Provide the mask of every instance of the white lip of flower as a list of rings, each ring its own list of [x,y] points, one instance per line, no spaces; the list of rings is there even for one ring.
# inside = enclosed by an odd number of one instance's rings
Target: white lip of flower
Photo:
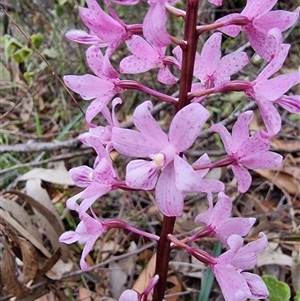
[[[91,182],[93,179],[93,172],[90,172],[88,176],[88,178]]]
[[[163,167],[163,166],[165,162],[165,158],[163,154],[160,153],[158,154],[153,157],[153,161],[157,166],[158,167]]]

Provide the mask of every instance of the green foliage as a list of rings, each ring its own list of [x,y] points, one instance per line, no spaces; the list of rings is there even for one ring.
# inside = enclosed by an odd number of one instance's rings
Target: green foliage
[[[39,46],[41,46],[43,42],[43,38],[41,34],[37,33],[38,34],[32,34],[30,37],[30,39],[33,44],[37,49],[41,47]]]
[[[269,291],[269,300],[272,301],[289,301],[291,296],[291,291],[289,286],[285,282],[279,281],[274,277],[270,275],[263,275],[262,278],[266,285]]]

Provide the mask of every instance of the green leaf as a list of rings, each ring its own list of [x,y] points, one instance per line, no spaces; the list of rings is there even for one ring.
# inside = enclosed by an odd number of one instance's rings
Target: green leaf
[[[284,282],[279,281],[274,277],[270,275],[263,275],[262,278],[266,285],[269,291],[269,297],[268,297],[270,301],[289,301],[291,296],[291,291],[289,285]]]
[[[23,63],[27,61],[29,61],[28,60],[32,54],[32,50],[27,47],[22,47],[22,48],[18,50],[12,54],[12,58],[18,63]]]
[[[33,84],[34,72],[25,72],[23,75],[29,86],[31,86]]]
[[[59,54],[58,51],[53,48],[48,48],[50,49],[44,49],[42,52],[43,55],[48,57],[49,58],[53,58],[51,59],[57,58]]]
[[[43,42],[43,38],[41,34],[37,33],[39,34],[32,34],[30,37],[31,42],[32,42],[37,49],[41,46]]]
[[[60,6],[62,6],[69,1],[67,0],[59,0],[57,1]]]

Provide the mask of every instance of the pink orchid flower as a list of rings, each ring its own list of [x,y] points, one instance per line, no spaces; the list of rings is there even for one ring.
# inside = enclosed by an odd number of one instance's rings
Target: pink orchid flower
[[[218,195],[218,200],[215,206],[213,206],[212,194],[208,192],[208,197],[209,207],[207,211],[196,216],[195,222],[203,222],[207,225],[193,236],[200,237],[204,235],[211,235],[217,237],[222,243],[228,247],[227,242],[228,239],[233,233],[242,236],[246,236],[253,225],[256,219],[254,218],[246,218],[238,217],[230,218],[232,210],[232,200],[226,195],[222,191]]]
[[[85,260],[86,257],[92,249],[97,239],[105,232],[107,228],[106,228],[105,224],[98,219],[90,217],[89,215],[84,212],[80,215],[81,221],[78,225],[75,231],[68,231],[64,233],[60,236],[59,241],[68,244],[74,243],[74,242],[78,241],[78,243],[85,245],[82,253],[80,261],[80,265],[81,269],[87,271],[91,269],[87,264]]]
[[[268,136],[272,137],[280,131],[281,127],[281,117],[274,105],[277,104],[289,111],[296,114],[300,114],[300,95],[292,96],[284,95],[289,89],[300,82],[300,72],[284,74],[268,79],[281,68],[287,56],[290,46],[287,44],[283,44],[280,51],[276,55],[252,83],[251,87],[245,91],[246,95],[254,99],[257,103],[268,132]]]
[[[115,108],[117,105],[122,103],[122,102],[121,98],[115,98],[112,102],[112,111],[110,114],[110,110],[106,106],[102,111],[102,113],[109,125],[103,126],[90,127],[89,131],[90,132],[79,135],[78,139],[83,143],[90,146],[89,143],[86,138],[88,138],[92,135],[93,137],[94,135],[96,140],[97,138],[101,144],[106,145],[106,151],[108,152],[112,150],[113,148],[111,140],[112,136],[112,131],[113,127],[120,127],[120,124],[116,116],[115,112]]]
[[[140,294],[133,290],[128,289],[123,292],[118,300],[119,301],[147,301],[148,299],[148,295],[149,295],[151,291],[157,283],[159,279],[159,275],[155,275],[148,285],[145,290],[142,294]],[[165,301],[165,299],[162,300]]]
[[[253,268],[257,262],[257,254],[263,251],[267,247],[268,243],[266,236],[262,233],[259,233],[260,239],[249,243],[243,247],[243,239],[238,235],[233,234],[228,239],[227,243],[229,247],[229,250],[218,257],[215,263],[209,265],[215,276],[219,284],[225,299],[225,301],[245,301],[249,299],[264,299],[269,295],[268,290],[264,282],[258,275],[242,271]]]
[[[125,90],[118,86],[119,81],[118,74],[112,67],[107,57],[104,57],[102,53],[97,46],[90,46],[86,52],[87,64],[96,76],[88,74],[79,76],[73,75],[67,75],[63,78],[65,83],[70,89],[79,94],[83,99],[88,100],[94,99],[89,106],[86,112],[86,120],[88,124],[91,124],[92,119],[107,106],[113,96],[124,91]]]
[[[299,16],[299,9],[293,12],[283,11],[284,10],[270,11],[273,6],[277,3],[277,0],[267,0],[263,1],[257,0],[248,0],[246,6],[240,14],[237,13],[231,14],[217,20],[216,22],[229,21],[237,17],[244,17],[245,25],[241,26],[235,25],[231,25],[220,28],[219,30],[228,35],[234,37],[238,35],[241,30],[246,32],[250,43],[252,47],[261,57],[267,61],[270,61],[279,50],[282,40],[281,33],[291,27],[297,20]]]
[[[229,156],[226,160],[226,164],[231,163],[233,172],[237,179],[238,183],[238,191],[242,193],[246,192],[250,186],[252,181],[252,178],[249,172],[246,168],[250,169],[269,168],[280,168],[282,161],[282,156],[276,153],[269,151],[270,145],[269,140],[265,138],[262,131],[257,132],[250,137],[248,127],[250,122],[253,118],[253,111],[248,111],[243,113],[239,116],[237,121],[234,125],[232,131],[232,136],[223,125],[219,124],[214,125],[211,127],[211,131],[218,133],[222,140],[226,151]]]
[[[133,55],[124,58],[120,63],[120,72],[123,73],[133,74],[145,72],[152,69],[156,68],[160,68],[158,75],[158,79],[161,83],[168,84],[175,84],[178,80],[170,71],[166,65],[173,65],[180,69],[180,65],[178,61],[173,57],[169,56],[165,56],[166,47],[155,47],[151,46],[148,42],[141,37],[134,34],[131,39],[127,40],[126,43],[129,49],[133,54]]]
[[[67,207],[72,210],[76,210],[79,212],[84,212],[91,207],[96,200],[110,191],[125,185],[124,181],[120,180],[113,167],[112,162],[108,154],[98,137],[90,134],[84,137],[85,144],[93,147],[96,151],[98,155],[93,168],[87,166],[83,166],[72,168],[69,172],[76,186],[81,187],[86,187],[83,191],[68,199],[67,203]],[[83,199],[80,205],[76,204],[78,199]]]
[[[171,41],[166,27],[167,19],[167,15],[165,7],[166,3],[166,0],[148,0],[150,7],[144,19],[143,24],[143,34],[147,41],[152,45],[158,47],[164,47],[169,45]]]
[[[115,49],[122,43],[127,39],[130,38],[131,34],[128,26],[127,26],[118,18],[114,18],[108,15],[99,5],[96,0],[86,0],[88,8],[79,7],[79,11],[81,18],[85,25],[89,28],[90,32],[89,34],[82,30],[71,30],[66,33],[66,37],[71,40],[79,43],[96,45],[99,47],[107,47],[107,46],[111,49]]]
[[[201,55],[197,52],[196,55],[194,70],[194,76],[200,80],[200,83],[193,83],[191,92],[198,92],[206,90],[215,87],[220,87],[224,84],[229,82],[231,75],[239,71],[248,64],[249,60],[247,54],[244,52],[233,52],[229,54],[222,57],[221,49],[222,35],[221,33],[214,33],[205,43],[202,48]],[[182,49],[178,46],[172,51],[178,58],[181,63],[182,60]],[[193,99],[193,102],[201,102],[206,96],[201,97]]]
[[[133,160],[127,165],[126,178],[126,182],[129,187],[148,190],[156,188],[156,198],[157,204],[162,213],[168,216],[180,216],[183,211],[183,206],[184,192],[175,185],[183,180],[189,183],[187,190],[191,189],[190,183],[194,183],[195,189],[199,186],[199,177],[193,169],[179,154],[190,147],[194,142],[206,121],[209,116],[209,112],[199,104],[191,104],[185,107],[176,114],[170,126],[169,135],[165,134],[152,116],[148,109],[153,107],[150,101],[146,101],[137,107],[133,116],[134,123],[139,131],[117,128],[113,128],[112,135],[112,140],[114,148],[122,154],[133,157],[150,158],[152,161],[142,160]]]
[[[207,1],[217,6],[221,6],[222,4],[222,0],[209,0]]]

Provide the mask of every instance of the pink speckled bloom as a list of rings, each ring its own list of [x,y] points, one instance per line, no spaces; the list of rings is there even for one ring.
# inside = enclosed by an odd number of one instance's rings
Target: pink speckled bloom
[[[216,263],[209,265],[215,276],[221,288],[223,294],[226,301],[245,301],[249,299],[264,299],[269,295],[268,290],[264,282],[258,275],[242,271],[253,268],[257,262],[257,254],[263,251],[267,247],[268,243],[266,236],[262,233],[260,233],[260,239],[249,243],[243,247],[243,239],[238,235],[233,235],[229,237],[227,243],[229,247],[229,250],[216,258]]]
[[[239,71],[248,64],[249,60],[247,54],[244,52],[233,52],[229,54],[222,57],[221,47],[222,37],[222,33],[214,33],[205,43],[202,49],[201,54],[197,53],[196,54],[194,70],[194,76],[200,80],[200,83],[193,83],[191,92],[198,92],[215,87],[220,87],[224,84],[229,82],[231,75]],[[178,58],[181,63],[182,60],[182,49],[178,46],[172,51]],[[193,102],[199,102],[203,100],[206,96],[201,97],[193,99]]]
[[[222,243],[228,247],[227,242],[228,239],[233,233],[242,236],[246,236],[253,225],[256,219],[254,218],[248,218],[238,217],[230,218],[232,210],[232,200],[226,195],[222,191],[218,195],[218,200],[214,207],[211,193],[208,194],[209,207],[207,211],[196,216],[195,222],[204,222],[207,226],[200,230],[197,236],[202,233],[217,237]]]
[[[107,57],[104,57],[98,46],[90,46],[86,52],[86,57],[88,65],[95,75],[86,74],[78,76],[74,75],[67,75],[63,78],[65,83],[70,89],[79,94],[83,99],[88,100],[93,99],[86,112],[86,120],[89,125],[94,117],[105,108],[115,94],[125,91],[118,86],[119,81],[118,74],[112,67]]]
[[[81,269],[86,271],[90,269],[85,260],[86,257],[92,249],[97,239],[105,232],[107,228],[106,229],[105,223],[101,222],[99,219],[95,219],[91,217],[85,213],[81,213],[80,217],[82,221],[78,225],[75,231],[68,231],[64,233],[60,236],[59,241],[68,244],[74,243],[74,242],[78,241],[78,243],[85,245],[82,253],[80,261],[80,265]]]
[[[266,169],[278,168],[281,166],[282,160],[282,156],[276,153],[269,151],[270,145],[269,141],[261,131],[257,132],[250,137],[248,127],[250,122],[253,118],[253,111],[248,111],[243,113],[239,116],[237,121],[234,125],[232,131],[232,136],[223,125],[218,124],[211,126],[211,131],[218,133],[222,140],[226,151],[230,158],[228,158],[232,165],[232,170],[238,181],[238,191],[242,193],[246,192],[250,186],[252,181],[252,177],[246,168],[251,169],[268,168]]]
[[[165,134],[152,116],[148,109],[153,107],[150,101],[146,101],[137,107],[133,116],[134,124],[140,131],[117,128],[113,128],[112,135],[112,140],[114,148],[119,152],[127,156],[145,158],[149,158],[152,160],[133,160],[127,165],[126,176],[126,182],[129,187],[149,190],[155,187],[157,204],[162,213],[168,216],[181,216],[183,209],[184,190],[188,191],[192,188],[198,189],[201,182],[197,174],[189,164],[179,154],[190,147],[194,142],[207,119],[210,113],[199,104],[195,103],[187,106],[180,110],[175,116],[170,126],[169,135]],[[177,183],[186,183],[186,190],[181,185],[179,190]]]
[[[291,112],[296,114],[300,114],[300,96],[298,95],[292,96],[284,95],[290,88],[300,82],[300,71],[297,72],[279,75],[270,79],[271,76],[281,69],[289,51],[290,45],[286,44],[282,44],[281,49],[252,83],[252,85],[249,89],[245,90],[246,95],[254,99],[257,103],[268,132],[268,136],[272,137],[280,131],[281,127],[281,117],[274,105],[277,104]]]
[[[270,61],[279,50],[282,42],[281,33],[291,27],[297,20],[299,16],[299,9],[293,12],[284,11],[282,10],[270,11],[277,2],[277,0],[267,0],[263,1],[259,0],[248,0],[246,6],[240,14],[236,13],[228,15],[217,20],[216,22],[225,21],[225,20],[229,21],[237,17],[244,17],[246,25],[241,26],[235,25],[231,25],[220,28],[221,31],[233,37],[237,36],[241,30],[246,32],[250,43],[253,49],[265,60]]]
[[[178,61],[173,57],[169,56],[165,56],[166,47],[153,47],[145,40],[141,36],[134,35],[131,39],[126,42],[129,49],[133,54],[133,55],[124,58],[120,63],[120,72],[122,73],[135,74],[145,72],[152,69],[156,68],[160,68],[158,74],[158,79],[161,83],[168,84],[175,84],[178,80],[170,71],[167,65],[173,65],[180,69],[180,65]]]

